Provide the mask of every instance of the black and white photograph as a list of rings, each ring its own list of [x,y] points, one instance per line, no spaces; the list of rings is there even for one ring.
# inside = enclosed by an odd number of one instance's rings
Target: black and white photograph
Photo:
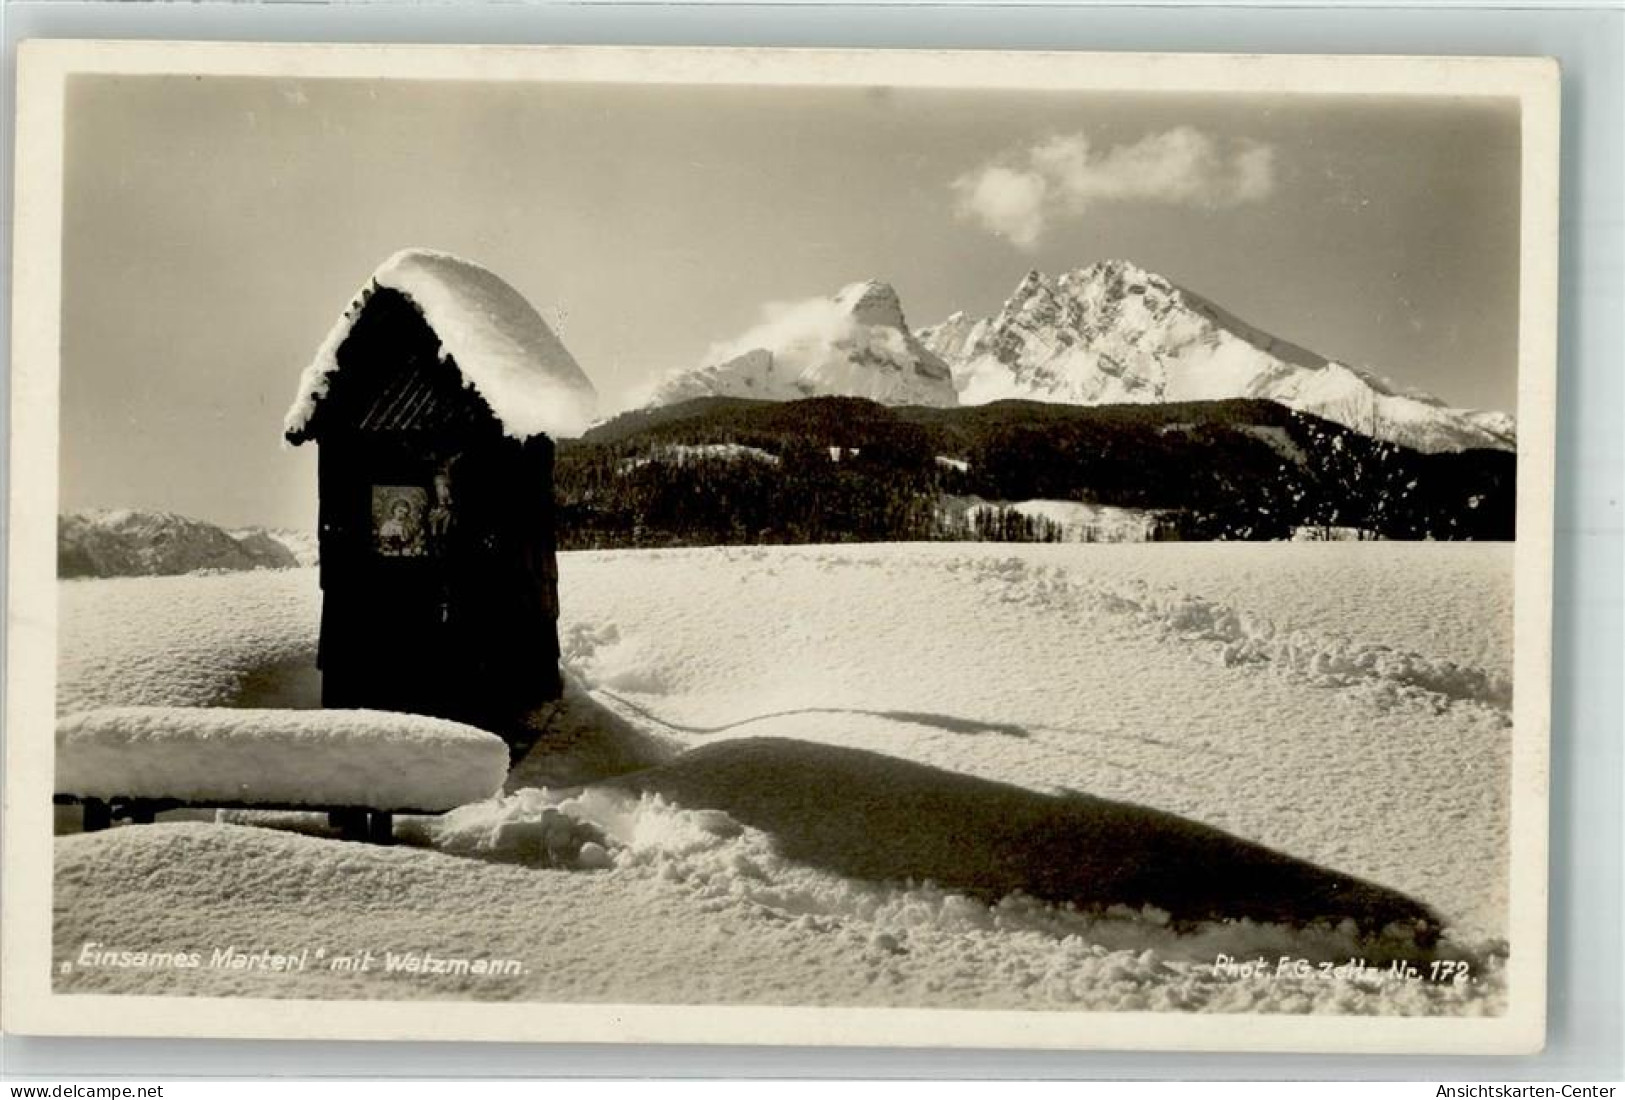
[[[821,51],[56,45],[24,47],[12,460],[8,825],[41,890],[8,890],[10,993],[18,1010],[65,1032],[385,1037],[1234,1049],[1535,1050],[1543,1039],[1557,72],[1542,61]]]

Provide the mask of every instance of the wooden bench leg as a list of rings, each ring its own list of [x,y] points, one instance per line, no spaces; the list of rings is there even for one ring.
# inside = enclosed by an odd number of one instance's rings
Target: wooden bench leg
[[[84,833],[98,832],[109,828],[111,824],[111,807],[101,799],[85,798],[82,804],[82,829]]]
[[[343,839],[349,841],[365,841],[368,837],[368,816],[366,810],[344,810],[330,814],[330,820],[336,820]]]
[[[389,845],[393,843],[392,822],[393,813],[381,811],[375,811],[370,814],[370,823],[369,838],[374,844]]]
[[[131,803],[128,808],[129,816],[132,823],[137,824],[152,824],[155,819],[155,812],[150,802],[135,801]]]

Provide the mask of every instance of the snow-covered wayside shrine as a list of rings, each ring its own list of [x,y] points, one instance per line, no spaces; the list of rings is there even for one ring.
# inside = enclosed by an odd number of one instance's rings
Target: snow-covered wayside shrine
[[[959,543],[577,552],[559,555],[564,698],[546,714],[544,736],[509,771],[503,791],[436,816],[398,818],[395,847],[339,842],[323,812],[174,810],[150,824],[80,835],[65,808],[57,842],[54,970],[59,991],[199,995],[1434,1014],[1495,1014],[1505,1002],[1512,546],[1476,544],[996,545]],[[313,709],[319,594],[314,570],[61,582],[59,711],[65,716],[103,707]],[[1454,980],[1395,977],[1395,960]],[[1282,956],[1304,968],[1277,979]],[[1245,964],[1269,959],[1268,981]]]

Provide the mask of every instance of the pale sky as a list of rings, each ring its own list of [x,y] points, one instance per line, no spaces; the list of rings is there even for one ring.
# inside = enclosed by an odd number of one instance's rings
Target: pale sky
[[[62,507],[158,507],[221,523],[314,527],[314,448],[283,449],[279,429],[300,372],[340,312],[382,259],[406,246],[446,249],[491,268],[525,295],[557,331],[613,411],[665,370],[699,365],[707,349],[757,324],[765,304],[824,296],[859,278],[891,281],[916,328],[955,312],[994,313],[1030,267],[1054,274],[1106,258],[1127,258],[1209,298],[1270,333],[1464,406],[1514,410],[1517,369],[1519,142],[1516,102],[929,90],[634,87],[98,76],[76,78],[68,98],[62,339]]]

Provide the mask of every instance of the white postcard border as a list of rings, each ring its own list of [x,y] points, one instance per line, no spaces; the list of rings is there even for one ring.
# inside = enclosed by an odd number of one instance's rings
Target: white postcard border
[[[0,950],[4,1029],[27,1034],[337,1039],[411,1039],[1069,1049],[1523,1054],[1541,1049],[1545,1031],[1553,481],[1555,474],[1559,91],[1557,65],[1545,59],[694,48],[279,45],[187,42],[32,41],[19,49],[7,618],[8,624],[3,855],[6,878]],[[732,1006],[262,1000],[56,994],[51,987],[51,810],[56,664],[56,528],[64,106],[67,78],[76,73],[173,74],[415,80],[832,85],[1519,98],[1522,105],[1521,261],[1512,831],[1507,1014],[1488,1018],[1327,1017]]]

